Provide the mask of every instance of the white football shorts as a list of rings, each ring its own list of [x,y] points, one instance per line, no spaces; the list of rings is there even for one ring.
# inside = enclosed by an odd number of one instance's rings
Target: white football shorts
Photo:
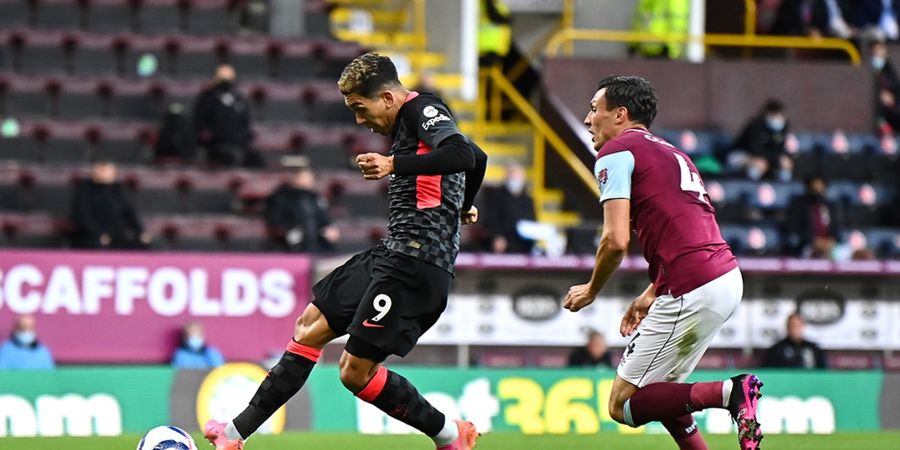
[[[616,375],[640,388],[655,382],[684,382],[692,372],[715,336],[739,305],[743,292],[743,282],[740,270],[736,268],[692,291],[677,298],[667,294],[658,297],[626,347]]]

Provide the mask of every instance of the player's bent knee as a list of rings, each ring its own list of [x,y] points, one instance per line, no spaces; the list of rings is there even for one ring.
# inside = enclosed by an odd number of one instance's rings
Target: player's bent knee
[[[339,365],[340,379],[345,388],[346,388],[355,394],[363,390],[373,376],[373,369],[368,361],[353,357],[346,352],[340,357]]]
[[[624,417],[624,411],[623,407],[615,404],[611,401],[609,405],[609,413],[611,418],[618,423],[622,424],[626,424]]]
[[[337,333],[331,330],[325,317],[315,305],[309,304],[297,321],[296,320],[293,338],[298,343],[316,348],[320,348],[335,338]]]

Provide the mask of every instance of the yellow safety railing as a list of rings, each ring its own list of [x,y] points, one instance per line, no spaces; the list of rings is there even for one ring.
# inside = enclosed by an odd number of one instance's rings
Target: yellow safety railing
[[[649,42],[701,43],[705,45],[716,46],[784,48],[793,48],[835,50],[845,52],[854,65],[860,65],[861,61],[859,52],[849,41],[835,38],[816,38],[781,36],[767,36],[736,34],[708,34],[695,36],[677,33],[671,34],[661,34],[646,32],[641,32],[606,30],[565,29],[557,32],[547,44],[546,51],[547,55],[556,55],[563,44],[576,40],[632,43]]]
[[[757,10],[756,0],[745,0],[744,31],[745,35],[754,35],[756,30]]]
[[[599,197],[592,174],[585,165],[534,108],[528,100],[520,94],[497,66],[483,70],[481,76],[491,81],[493,89],[505,95],[518,110],[525,117],[542,139],[547,141],[550,146],[572,171],[585,187],[596,196]],[[532,172],[535,180],[535,201],[538,210],[542,210],[545,170],[545,160],[543,153],[543,145],[534,147],[542,154],[534,153]],[[480,96],[480,102],[484,102],[484,97]],[[479,119],[485,117],[479,115]]]

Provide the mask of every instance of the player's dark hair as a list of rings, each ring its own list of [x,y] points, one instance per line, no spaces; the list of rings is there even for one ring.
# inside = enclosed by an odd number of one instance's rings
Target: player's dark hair
[[[386,88],[400,85],[397,69],[389,57],[370,52],[357,57],[345,67],[338,82],[339,91],[345,96],[356,94],[368,98],[373,98]]]
[[[626,76],[613,75],[603,78],[598,84],[598,90],[606,88],[605,96],[607,104],[607,111],[614,108],[623,107],[627,109],[631,120],[644,125],[650,127],[657,114],[658,97],[653,87],[646,79],[636,76]]]

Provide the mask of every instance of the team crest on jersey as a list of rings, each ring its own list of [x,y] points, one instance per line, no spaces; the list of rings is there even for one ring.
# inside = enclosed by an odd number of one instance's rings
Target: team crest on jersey
[[[600,170],[597,175],[597,180],[599,184],[603,185],[607,183],[608,179],[608,169],[604,168],[604,169]]]

